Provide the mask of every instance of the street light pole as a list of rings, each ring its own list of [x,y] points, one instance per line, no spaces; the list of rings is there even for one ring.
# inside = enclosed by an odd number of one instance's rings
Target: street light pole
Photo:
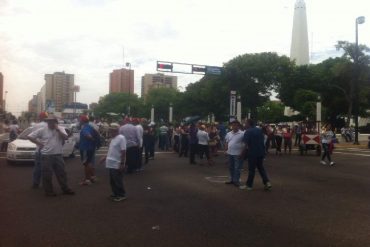
[[[358,61],[359,55],[358,34],[358,26],[359,24],[363,24],[365,21],[365,16],[361,16],[356,18],[355,27],[355,42],[356,40],[355,47],[355,51],[354,64],[355,68],[354,83],[354,94],[355,92],[354,98],[355,122],[355,139],[354,144],[358,145],[359,144],[358,135],[358,129],[359,125],[358,121],[359,115],[359,101],[358,97],[359,95],[358,80],[359,66]]]

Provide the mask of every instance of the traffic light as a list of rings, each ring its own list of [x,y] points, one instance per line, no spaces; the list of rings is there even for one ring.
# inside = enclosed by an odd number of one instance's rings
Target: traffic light
[[[170,71],[172,72],[173,67],[172,63],[161,62],[157,61],[157,71]]]

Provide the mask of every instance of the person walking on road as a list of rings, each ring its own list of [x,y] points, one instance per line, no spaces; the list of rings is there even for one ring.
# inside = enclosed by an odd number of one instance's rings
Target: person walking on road
[[[332,166],[336,163],[332,161],[330,153],[330,145],[332,144],[332,140],[334,136],[334,134],[332,130],[330,125],[328,125],[325,129],[321,136],[321,140],[323,152],[323,153],[320,164],[321,163],[322,165],[326,165],[325,158],[327,157],[330,166]]]
[[[79,185],[89,185],[96,180],[95,173],[95,155],[96,149],[100,148],[100,135],[89,122],[89,118],[85,115],[81,115],[80,120],[81,126],[79,147],[82,164],[84,167],[85,178]]]
[[[198,130],[193,121],[190,125],[189,132],[189,138],[190,156],[190,164],[196,164],[195,158],[196,152],[197,154],[198,143],[198,139],[197,134]]]
[[[36,189],[39,188],[41,181],[42,174],[41,173],[42,169],[41,164],[41,151],[39,147],[40,146],[37,146],[35,152],[35,157],[33,173],[33,179],[32,188]],[[48,113],[46,112],[41,112],[39,115],[39,120],[40,122],[36,124],[32,127],[32,131],[35,131],[41,128],[43,128],[47,127],[47,123],[44,120],[48,117]]]
[[[68,139],[68,136],[64,128],[60,126],[58,126],[58,122],[57,118],[53,116],[50,116],[44,120],[47,122],[47,126],[34,131],[28,135],[29,140],[34,143],[40,148],[41,152],[42,180],[46,196],[56,196],[56,195],[53,189],[52,178],[53,172],[54,170],[55,175],[64,194],[71,195],[76,194],[67,186],[67,177],[64,166],[65,166],[62,154],[63,154],[63,147],[64,141]]]
[[[293,134],[290,127],[287,127],[286,131],[283,133],[284,145],[284,152],[286,155],[287,151],[287,147],[289,151],[289,154],[291,154],[292,146],[292,142]]]
[[[263,182],[265,190],[271,190],[272,187],[266,171],[263,165],[264,158],[265,156],[264,137],[263,133],[261,129],[256,127],[255,123],[252,119],[248,119],[246,123],[246,130],[244,134],[243,141],[246,147],[243,153],[248,152],[248,172],[249,170],[246,186],[240,186],[240,189],[252,190],[255,174],[256,167],[257,168]]]
[[[214,163],[210,155],[209,144],[208,144],[210,139],[209,136],[209,134],[205,131],[206,127],[203,125],[201,125],[197,133],[198,143],[198,148],[199,154],[202,160],[204,154],[206,158],[209,166],[212,166]]]
[[[282,153],[281,149],[283,138],[283,134],[282,127],[280,126],[278,126],[274,133],[275,140],[276,144],[276,150],[275,154],[277,155],[281,155]]]
[[[241,171],[243,164],[243,159],[242,154],[244,147],[243,139],[244,135],[244,132],[240,130],[240,123],[236,120],[231,122],[232,127],[232,131],[227,133],[225,139],[225,151],[228,157],[229,162],[230,180],[224,184],[232,184],[239,187],[240,183],[240,177]]]
[[[123,135],[119,134],[119,129],[117,128],[110,129],[112,138],[111,143],[110,141],[108,152],[106,156],[101,159],[101,163],[105,161],[105,167],[109,170],[110,183],[112,194],[110,197],[112,201],[118,202],[122,201],[126,199],[126,193],[123,182],[123,175],[126,165],[126,139]]]

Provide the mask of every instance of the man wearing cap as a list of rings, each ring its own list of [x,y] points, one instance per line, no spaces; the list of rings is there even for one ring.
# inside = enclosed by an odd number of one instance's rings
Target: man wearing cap
[[[231,121],[232,131],[228,132],[225,137],[225,151],[228,156],[229,164],[230,177],[230,181],[226,182],[226,184],[232,184],[236,186],[240,186],[240,176],[243,163],[242,153],[244,148],[243,140],[244,132],[240,130],[240,123],[236,120]]]
[[[74,192],[68,187],[67,182],[67,178],[66,173],[64,167],[64,161],[62,156],[63,152],[62,150],[64,141],[68,139],[68,135],[63,127],[58,126],[58,119],[54,116],[50,116],[44,120],[47,122],[47,126],[34,131],[28,135],[29,140],[36,144],[39,148],[41,153],[42,181],[46,196],[56,196],[53,189],[52,178],[53,172],[54,170],[55,175],[64,194],[70,195],[74,195]]]
[[[41,154],[39,146],[37,146],[36,149],[35,153],[35,157],[33,173],[33,181],[32,188],[36,188],[35,189],[39,188],[39,187],[41,180]],[[32,128],[32,131],[35,131],[41,128],[47,127],[47,123],[44,120],[48,117],[48,113],[46,112],[41,112],[39,115],[39,123],[35,124]]]
[[[106,168],[109,170],[110,182],[112,193],[110,197],[113,201],[118,202],[122,201],[126,199],[126,193],[123,182],[123,172],[125,168],[126,164],[126,138],[122,135],[120,135],[118,127],[110,128],[110,132],[112,139],[110,142],[108,152],[106,156],[101,159],[101,162],[105,161]]]

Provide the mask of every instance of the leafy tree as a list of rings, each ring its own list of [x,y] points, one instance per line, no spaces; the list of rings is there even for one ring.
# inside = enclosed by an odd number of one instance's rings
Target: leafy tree
[[[130,107],[131,116],[141,116],[142,114],[143,105],[142,100],[138,98],[137,94],[119,93],[113,93],[104,96],[99,102],[95,109],[94,108],[94,113],[96,116],[103,117],[109,116],[108,112],[109,113],[113,113],[121,115],[128,113],[128,107]]]
[[[172,102],[174,111],[173,112],[175,120],[181,117],[181,111],[179,110],[180,106],[179,104],[182,94],[178,90],[171,88],[156,88],[150,90],[147,95],[145,101],[144,111],[149,118],[150,116],[150,111],[152,104],[155,109],[155,116],[156,120],[160,120],[167,121],[169,120],[169,107]]]
[[[280,56],[275,53],[261,53],[257,54],[245,54],[237,57],[225,64],[225,81],[229,82],[229,89],[236,89],[241,96],[244,108],[243,111],[247,109],[251,109],[252,117],[256,117],[257,111],[257,107],[261,106],[268,101],[272,91],[278,89],[281,84],[290,76],[294,67],[294,63],[290,61],[288,57],[284,56]]]
[[[284,105],[280,102],[273,101],[269,101],[265,103],[264,102],[264,106],[258,107],[258,112],[259,120],[263,122],[270,123],[276,123],[284,121],[284,116],[283,118],[284,110]]]

